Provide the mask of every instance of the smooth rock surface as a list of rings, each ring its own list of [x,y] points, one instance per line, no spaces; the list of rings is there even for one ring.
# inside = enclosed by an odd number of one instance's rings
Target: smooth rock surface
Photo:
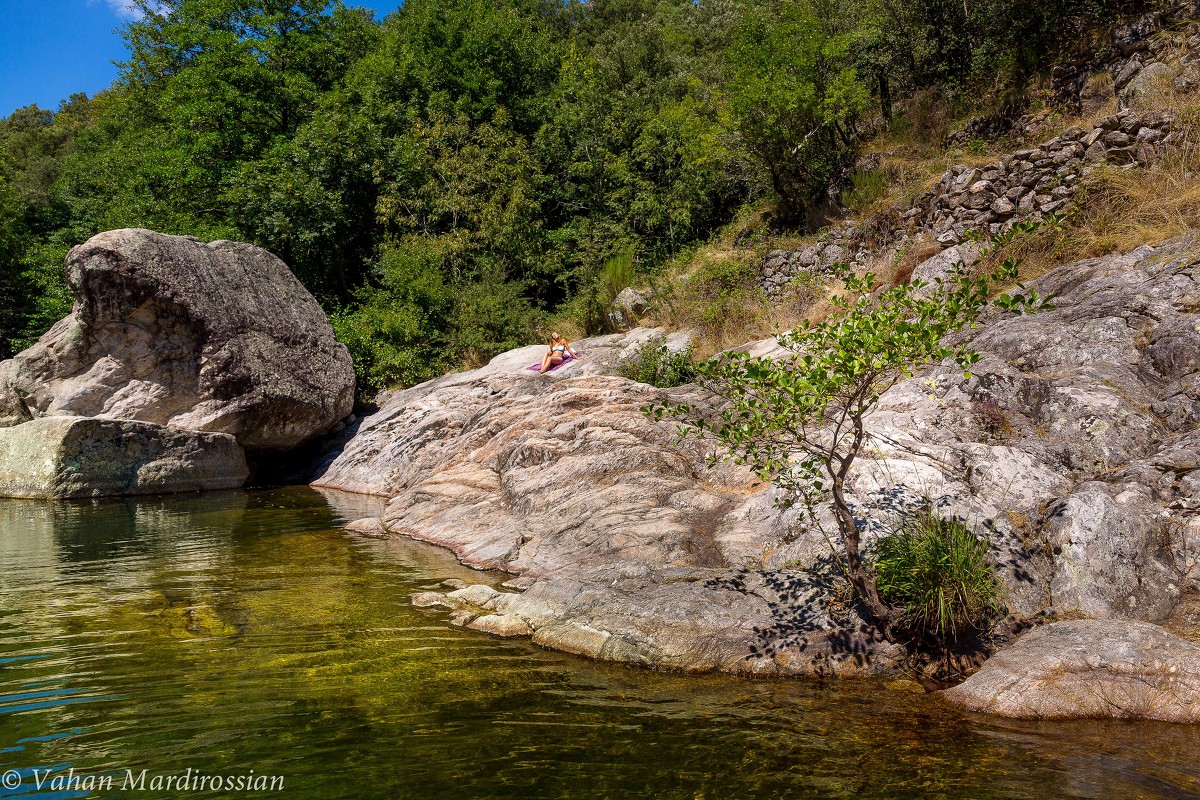
[[[1183,723],[1200,723],[1200,646],[1174,635],[1156,625],[1135,621],[1081,620],[1049,624],[1032,630],[1011,647],[988,659],[983,668],[963,683],[942,693],[946,700],[971,710],[1024,719],[1108,718],[1140,718]]]
[[[76,417],[45,417],[18,425],[0,429],[0,497],[72,498],[181,492],[239,488],[249,475],[244,453],[232,435],[187,431],[148,423]]]
[[[448,546],[468,565],[503,569],[521,576],[523,593],[493,593],[474,586],[448,593],[444,605],[476,603],[527,623],[536,643],[572,652],[662,668],[775,674],[886,672],[894,667],[899,649],[874,641],[866,625],[850,611],[836,621],[827,613],[834,604],[828,572],[829,550],[823,539],[811,538],[781,550],[803,558],[813,571],[768,564],[786,532],[787,522],[773,504],[773,490],[742,469],[706,467],[704,448],[692,443],[678,447],[673,424],[652,422],[639,409],[664,397],[663,390],[608,375],[619,357],[657,333],[646,329],[575,343],[584,358],[544,377],[523,368],[542,354],[540,345],[501,356],[482,369],[441,379],[394,394],[360,431],[315,485],[391,496],[383,521],[389,531]],[[706,400],[694,386],[670,390],[676,399]]]
[[[171,236],[141,229],[122,229],[100,234],[70,251],[66,264],[68,282],[75,299],[74,309],[33,346],[0,366],[0,426],[45,416],[77,416],[144,421],[172,427],[232,434],[247,450],[282,451],[329,430],[352,409],[354,386],[353,365],[317,303],[279,259],[257,246],[224,241],[207,244],[192,237]]]

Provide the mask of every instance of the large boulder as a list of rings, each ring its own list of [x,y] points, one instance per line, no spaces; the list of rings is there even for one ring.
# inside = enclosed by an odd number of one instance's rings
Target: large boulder
[[[1200,646],[1170,633],[1156,625],[1137,621],[1080,620],[1054,623],[1032,630],[1011,647],[988,660],[981,670],[961,684],[942,693],[947,700],[971,710],[1024,719],[1105,718],[1144,718],[1171,722],[1200,723]]]
[[[165,493],[238,488],[247,478],[248,470],[244,452],[232,435],[191,431],[140,422],[59,416],[42,418],[0,430],[0,497],[68,498]]]
[[[228,433],[249,451],[283,451],[326,432],[351,411],[355,384],[351,361],[316,301],[278,258],[258,247],[223,240],[207,244],[193,237],[172,236],[138,228],[104,232],[70,251],[66,263],[67,280],[75,300],[73,311],[30,348],[0,366],[0,425],[57,415],[136,420],[200,431]]]

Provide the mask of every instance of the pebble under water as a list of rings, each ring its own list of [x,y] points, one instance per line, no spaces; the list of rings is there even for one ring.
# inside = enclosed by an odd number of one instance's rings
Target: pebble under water
[[[449,627],[444,611],[413,609],[408,595],[451,577],[495,584],[504,577],[468,570],[441,549],[402,539],[367,539],[345,534],[338,524],[379,509],[370,498],[293,489],[77,503],[0,500],[0,797],[55,797],[536,798],[1200,798],[1200,728],[1141,722],[1026,723],[961,713],[933,697],[869,681],[758,680],[664,674],[591,661]],[[197,788],[198,777],[282,778],[283,789]],[[192,784],[163,787],[166,777],[191,776]]]

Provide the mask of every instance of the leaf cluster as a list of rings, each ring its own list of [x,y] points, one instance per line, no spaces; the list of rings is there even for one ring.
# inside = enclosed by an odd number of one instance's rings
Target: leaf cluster
[[[685,350],[671,350],[663,337],[654,337],[639,345],[630,356],[622,359],[617,368],[618,374],[628,379],[662,388],[670,388],[694,382],[697,376],[697,370],[692,349],[690,345]]]
[[[1008,259],[990,274],[972,278],[962,265],[948,276],[929,283],[918,280],[877,291],[875,275],[856,276],[844,265],[840,266],[845,291],[831,301],[841,311],[836,317],[814,324],[807,322],[777,338],[786,353],[776,356],[752,356],[744,352],[730,352],[697,366],[698,380],[724,402],[714,417],[690,405],[665,403],[648,410],[654,417],[679,419],[681,435],[712,435],[734,462],[751,465],[763,480],[771,480],[787,490],[780,502],[816,501],[832,475],[845,475],[865,437],[864,418],[885,390],[931,363],[952,362],[967,372],[982,356],[954,334],[975,324],[989,304],[1016,314],[1051,307],[1048,299],[1027,288],[990,300],[995,287],[1017,280],[1018,264]]]

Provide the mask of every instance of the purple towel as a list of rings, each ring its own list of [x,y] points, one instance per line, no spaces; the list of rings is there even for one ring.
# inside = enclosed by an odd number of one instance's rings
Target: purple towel
[[[575,359],[571,355],[567,354],[564,358],[563,361],[556,365],[552,365],[545,371],[551,372]],[[529,371],[541,371],[541,361],[526,368]]]

